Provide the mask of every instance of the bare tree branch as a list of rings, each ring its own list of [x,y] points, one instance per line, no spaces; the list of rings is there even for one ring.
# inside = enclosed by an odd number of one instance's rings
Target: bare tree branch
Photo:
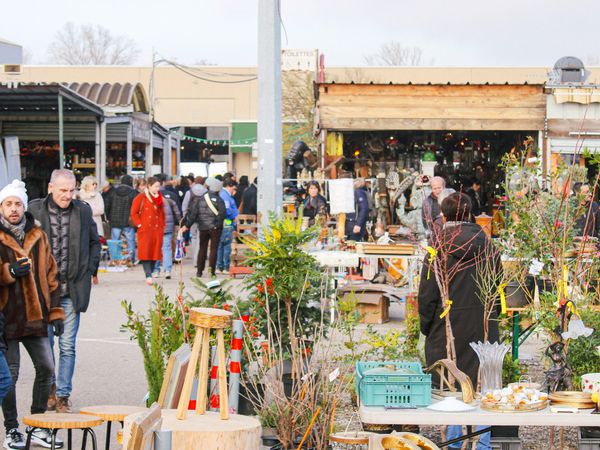
[[[50,63],[70,65],[125,65],[132,64],[136,61],[139,54],[139,49],[134,41],[130,38],[122,36],[115,36],[107,29],[99,25],[87,24],[78,26],[71,22],[67,22],[59,32],[57,32],[54,40],[49,46]]]
[[[412,66],[433,65],[434,59],[425,60],[422,48],[415,46],[405,46],[401,43],[397,41],[388,41],[380,46],[377,52],[373,54],[367,55],[364,58],[365,63],[372,66]]]

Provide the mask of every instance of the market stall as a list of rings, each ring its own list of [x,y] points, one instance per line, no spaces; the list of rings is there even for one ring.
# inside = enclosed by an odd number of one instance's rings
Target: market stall
[[[326,176],[334,178],[343,172],[367,178],[378,177],[388,188],[403,189],[407,209],[418,186],[409,178],[417,174],[439,175],[445,178],[448,187],[457,189],[469,187],[474,179],[482,181],[482,192],[486,199],[484,211],[491,215],[493,196],[499,193],[503,175],[497,168],[503,154],[521,149],[526,141],[532,141],[534,149],[541,145],[545,114],[544,79],[521,70],[452,70],[428,68],[408,68],[401,70],[366,68],[354,72],[326,68],[323,81],[318,86],[318,126],[321,133],[323,158],[322,167],[327,169]],[[389,223],[400,223],[400,218],[393,205],[389,212]]]

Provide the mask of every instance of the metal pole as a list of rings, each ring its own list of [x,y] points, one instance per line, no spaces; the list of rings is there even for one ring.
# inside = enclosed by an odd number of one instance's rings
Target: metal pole
[[[106,180],[106,165],[107,157],[106,159],[107,147],[107,125],[106,121],[102,120],[100,124],[100,144],[99,159],[96,160],[96,176],[101,187]]]
[[[281,112],[281,45],[280,10],[279,0],[259,0],[258,15],[258,126],[258,210],[263,224],[268,223],[270,211],[280,215],[282,206],[282,145]]]
[[[58,98],[58,105],[59,139],[59,168],[63,169],[65,165],[64,148],[64,125],[63,102],[63,98],[59,93]]]
[[[133,126],[131,122],[127,126],[126,149],[126,173],[131,176],[133,170],[132,163],[132,156],[133,130]]]

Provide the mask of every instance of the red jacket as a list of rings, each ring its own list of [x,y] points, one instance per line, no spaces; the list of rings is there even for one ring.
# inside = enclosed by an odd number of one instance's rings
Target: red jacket
[[[138,247],[137,256],[140,261],[147,260],[155,261],[162,260],[162,246],[165,223],[163,196],[159,193],[157,198],[153,198],[145,193],[141,193],[132,201],[131,212],[131,218],[137,230],[138,242]]]

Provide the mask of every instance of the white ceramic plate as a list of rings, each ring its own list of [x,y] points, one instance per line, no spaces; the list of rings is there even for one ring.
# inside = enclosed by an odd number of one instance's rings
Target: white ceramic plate
[[[447,412],[463,412],[472,411],[476,409],[476,407],[465,403],[458,399],[454,397],[448,397],[443,400],[435,403],[434,403],[426,408],[436,411]]]

